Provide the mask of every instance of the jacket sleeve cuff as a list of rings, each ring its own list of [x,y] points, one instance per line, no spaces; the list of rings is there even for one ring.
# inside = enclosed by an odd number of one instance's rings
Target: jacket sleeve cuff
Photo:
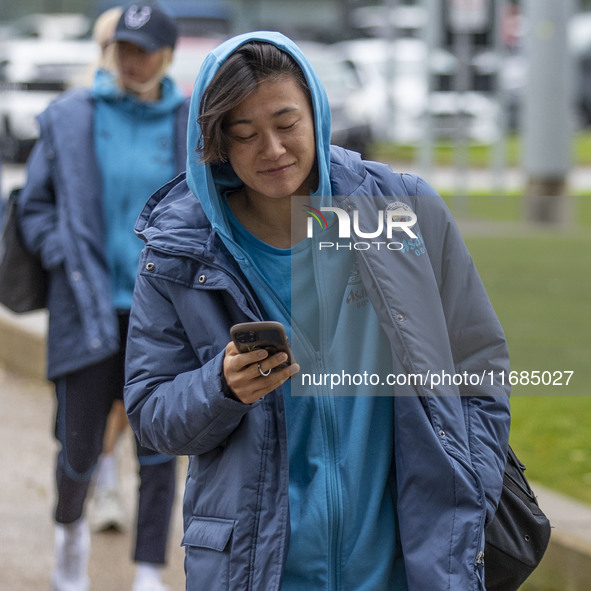
[[[58,268],[65,262],[65,254],[61,243],[54,234],[53,238],[48,236],[42,248],[42,253],[41,257],[43,266],[48,270],[53,270]]]
[[[213,365],[211,374],[211,385],[212,391],[220,392],[223,396],[224,401],[228,402],[227,410],[238,410],[241,414],[257,405],[259,401],[249,404],[247,404],[238,399],[227,384],[223,371],[223,362],[225,354],[225,351],[221,351],[213,361]]]

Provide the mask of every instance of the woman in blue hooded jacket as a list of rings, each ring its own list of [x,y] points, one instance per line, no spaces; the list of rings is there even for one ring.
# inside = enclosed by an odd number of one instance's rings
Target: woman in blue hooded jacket
[[[393,173],[388,167],[329,144],[331,114],[323,88],[299,47],[278,33],[262,32],[235,37],[211,52],[199,72],[191,101],[186,172],[153,195],[138,220],[137,233],[147,242],[140,259],[129,330],[125,401],[130,421],[142,444],[165,453],[190,456],[184,503],[187,590],[344,590],[367,591],[484,590],[484,525],[493,515],[500,496],[509,429],[509,397],[500,377],[509,368],[504,335],[459,232],[441,199],[420,177]],[[285,325],[297,363],[284,368],[285,354],[256,350],[240,354],[228,336],[233,323],[272,319]]]
[[[188,102],[173,80],[165,75],[178,35],[175,21],[154,4],[140,1],[124,10],[114,32],[115,72],[99,69],[91,89],[79,89],[63,94],[39,116],[40,136],[28,163],[28,178],[18,207],[23,235],[29,249],[38,255],[49,276],[48,376],[56,385],[57,403],[55,434],[61,445],[57,460],[56,475],[57,492],[55,549],[56,561],[52,577],[53,591],[88,591],[87,565],[89,554],[89,534],[84,508],[91,477],[101,451],[106,419],[114,401],[123,396],[125,342],[133,289],[142,244],[132,229],[148,196],[185,168]],[[137,445],[140,483],[134,559],[138,563],[133,589],[137,591],[163,591],[161,579],[175,488],[175,458]]]

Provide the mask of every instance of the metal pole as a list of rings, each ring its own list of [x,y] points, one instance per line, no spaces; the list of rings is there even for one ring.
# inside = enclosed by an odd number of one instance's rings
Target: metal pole
[[[527,177],[526,216],[529,221],[548,223],[565,223],[570,221],[572,207],[566,195],[568,174],[571,164],[571,145],[573,121],[572,102],[572,67],[568,49],[567,26],[573,10],[572,0],[526,0],[527,17],[529,25],[526,37],[526,53],[528,65],[528,76],[525,95],[524,140],[524,166]]]
[[[386,72],[387,108],[389,127],[389,135],[394,136],[394,131],[396,128],[396,119],[399,115],[396,111],[394,92],[394,88],[396,79],[396,65],[394,52],[397,33],[393,20],[393,13],[398,3],[398,0],[385,0],[385,6],[387,10],[387,33],[388,37],[386,63]]]
[[[494,48],[498,65],[495,72],[494,94],[498,110],[497,119],[499,130],[499,135],[495,140],[492,149],[492,160],[493,188],[496,195],[501,196],[505,194],[506,150],[506,139],[508,127],[507,108],[506,94],[501,84],[501,76],[506,54],[506,49],[501,40],[503,24],[503,19],[508,10],[508,0],[497,0],[494,6],[495,29],[494,44]]]
[[[457,61],[457,69],[454,80],[454,88],[456,95],[457,107],[454,138],[455,142],[454,151],[455,173],[455,198],[458,210],[465,214],[467,207],[469,159],[468,152],[468,138],[466,126],[467,122],[465,104],[470,84],[469,75],[470,77],[471,39],[469,32],[457,31],[454,34],[453,48]]]
[[[424,176],[428,176],[433,168],[433,134],[431,120],[430,100],[433,85],[431,67],[431,58],[433,50],[440,45],[439,32],[438,26],[441,21],[441,0],[421,0],[421,4],[424,8],[428,16],[426,24],[422,30],[422,36],[427,48],[427,55],[423,73],[426,79],[426,87],[427,95],[425,101],[425,111],[423,115],[423,133],[419,145],[418,160],[420,173]]]

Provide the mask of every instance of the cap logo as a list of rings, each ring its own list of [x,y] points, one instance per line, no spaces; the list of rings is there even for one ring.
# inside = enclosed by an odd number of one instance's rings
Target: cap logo
[[[140,8],[136,5],[130,6],[125,15],[125,25],[130,29],[138,29],[144,26],[150,19],[152,13],[152,9],[148,6],[144,6]]]

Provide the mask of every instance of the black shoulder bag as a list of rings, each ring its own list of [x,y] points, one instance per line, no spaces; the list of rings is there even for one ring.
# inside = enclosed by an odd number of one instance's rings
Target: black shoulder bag
[[[17,211],[17,203],[20,193],[20,189],[15,189],[11,193],[5,208],[0,229],[0,302],[15,313],[21,313],[36,310],[45,307],[47,294],[47,275],[38,258],[29,252],[23,244],[18,226]]]
[[[551,528],[549,521],[539,506],[536,497],[524,475],[525,466],[519,461],[513,450],[509,448],[501,498],[494,519],[485,527],[485,583],[487,591],[516,591],[539,564],[549,543]]]

